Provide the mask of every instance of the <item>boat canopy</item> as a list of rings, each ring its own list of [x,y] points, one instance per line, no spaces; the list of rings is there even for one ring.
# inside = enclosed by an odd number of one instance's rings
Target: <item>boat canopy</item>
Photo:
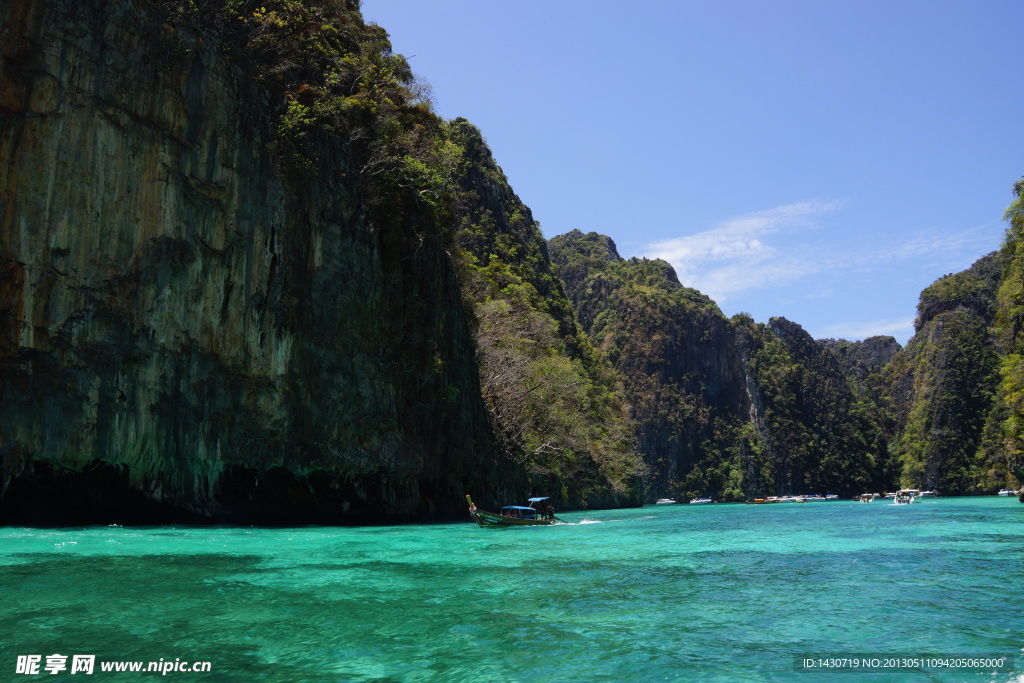
[[[526,511],[536,512],[535,508],[530,507],[513,505],[509,505],[502,508],[503,509],[523,510]]]
[[[536,502],[546,500],[550,497],[536,497],[534,498],[528,498],[529,503],[530,502]]]

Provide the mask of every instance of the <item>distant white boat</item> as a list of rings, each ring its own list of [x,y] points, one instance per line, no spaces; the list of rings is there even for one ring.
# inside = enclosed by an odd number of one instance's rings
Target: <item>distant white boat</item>
[[[902,489],[895,493],[894,500],[894,504],[898,505],[911,504],[915,501],[916,495],[921,491],[914,489]]]
[[[1008,489],[1001,489],[997,495],[1002,496],[1016,496],[1018,492]]]
[[[829,501],[836,500],[840,500],[840,496],[836,494],[826,494],[825,499]]]
[[[869,493],[865,493],[858,497],[859,502],[864,503],[871,503],[874,499],[874,495]]]
[[[711,498],[694,498],[689,501],[689,504],[694,505],[709,504],[713,502]]]
[[[802,496],[784,496],[781,500],[782,503],[806,503],[807,499]]]
[[[918,495],[919,498],[934,497],[936,497],[936,492],[934,491],[921,491]]]
[[[668,498],[657,499],[656,504],[661,505],[675,504],[676,502],[674,499]]]

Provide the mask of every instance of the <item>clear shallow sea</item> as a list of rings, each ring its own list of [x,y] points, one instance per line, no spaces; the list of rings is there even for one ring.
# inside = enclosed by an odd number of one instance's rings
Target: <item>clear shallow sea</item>
[[[648,506],[641,509],[560,514],[572,524],[503,530],[481,530],[469,521],[459,524],[364,528],[0,528],[0,680],[25,681],[313,681],[619,681],[700,680],[895,681],[1024,680],[1024,619],[1017,601],[1024,586],[1024,506],[1013,497],[930,499],[908,506],[841,502],[771,505]],[[1016,672],[794,673],[794,657],[960,655],[1017,656]],[[92,654],[100,661],[210,661],[210,673],[129,673],[59,674],[15,675],[17,655]]]

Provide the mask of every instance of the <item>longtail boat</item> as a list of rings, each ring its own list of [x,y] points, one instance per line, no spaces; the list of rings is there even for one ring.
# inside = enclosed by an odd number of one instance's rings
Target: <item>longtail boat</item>
[[[484,511],[477,508],[469,495],[466,495],[470,516],[481,527],[503,527],[552,525],[556,519],[552,514],[550,518],[543,517],[541,513],[533,507],[508,505],[502,508],[503,514]],[[545,498],[530,498],[531,503],[547,499]]]

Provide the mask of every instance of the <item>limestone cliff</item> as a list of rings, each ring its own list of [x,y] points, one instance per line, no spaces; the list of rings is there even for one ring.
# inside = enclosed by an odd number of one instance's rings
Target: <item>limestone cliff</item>
[[[474,362],[474,345],[439,229],[411,199],[394,202],[403,218],[367,209],[366,166],[343,131],[315,130],[304,137],[310,166],[301,174],[282,171],[276,121],[287,100],[214,36],[130,0],[14,0],[0,4],[0,443],[3,457],[0,523],[219,520],[271,523],[367,521],[461,514],[463,493],[496,500],[495,482],[522,483],[496,462]]]
[[[726,320],[716,304],[701,293],[680,284],[672,267],[661,260],[621,259],[609,237],[576,231],[551,239],[550,249],[581,322],[596,347],[621,375],[640,447],[650,469],[647,500],[667,495],[678,497],[710,496],[722,500],[742,500],[761,496],[812,492],[850,494],[864,490],[883,475],[887,445],[879,429],[859,409],[836,356],[814,342],[800,326],[780,318],[761,325],[742,314]]]
[[[970,269],[941,278],[921,293],[915,335],[904,349],[891,337],[876,337],[857,342],[812,339],[798,324],[777,317],[762,325],[741,314],[726,321],[712,301],[680,284],[668,263],[621,257],[608,237],[574,231],[551,240],[551,252],[578,314],[594,345],[622,376],[640,448],[651,470],[646,497],[703,495],[734,500],[757,496],[809,492],[849,494],[892,489],[899,485],[931,489],[946,495],[993,493],[1004,486],[1018,486],[1020,456],[1013,446],[1019,424],[1021,354],[1010,353],[1020,336],[1020,284],[1019,233],[1010,232],[1005,250],[979,259]],[[1020,230],[1019,213],[1011,230]]]
[[[505,457],[524,466],[534,489],[556,497],[556,503],[578,507],[616,507],[642,504],[645,468],[639,455],[616,375],[587,341],[548,254],[547,245],[528,207],[515,195],[478,130],[461,118],[449,125],[450,141],[463,151],[455,173],[453,246],[459,279],[473,316],[483,394],[496,437]]]
[[[871,376],[877,376],[902,348],[892,336],[875,336],[858,341],[850,341],[843,339],[820,339],[816,342],[830,351],[839,361],[843,370],[859,394],[863,394],[868,388]]]
[[[996,308],[996,295],[1006,262],[1000,253],[992,253],[980,259],[967,270],[942,277],[921,293],[914,336],[884,370],[895,424],[895,446],[902,463],[902,480],[905,485],[937,490],[946,495],[990,493],[1011,484],[1006,449],[1000,427],[1007,420],[1009,411],[1004,401],[998,400],[1000,348],[993,330]]]

